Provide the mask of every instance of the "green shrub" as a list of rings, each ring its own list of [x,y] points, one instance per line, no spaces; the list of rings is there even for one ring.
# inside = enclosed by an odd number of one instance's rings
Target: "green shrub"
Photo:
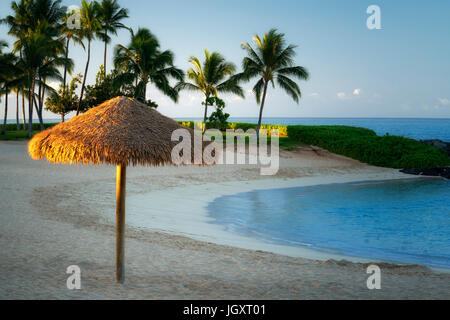
[[[268,132],[269,137],[271,134],[271,130],[278,130],[279,134],[279,136],[284,137],[285,137],[288,135],[287,130],[287,126],[279,125],[261,125],[261,129],[266,129]]]
[[[248,131],[246,130],[252,129],[256,130],[257,128],[257,124],[245,123],[229,123],[229,128],[235,130],[241,129],[244,131]]]
[[[375,166],[395,168],[429,168],[450,165],[450,159],[444,151],[435,147],[426,145],[415,140],[397,136],[377,136],[375,132],[369,129],[343,126],[288,126],[288,137],[302,143],[318,146],[328,150],[331,152],[346,156]]]
[[[7,131],[17,131],[17,127],[16,123],[9,123],[11,124],[7,124],[6,127]],[[40,126],[39,122],[32,124],[32,129],[33,131],[37,131],[40,130]],[[47,129],[57,124],[58,123],[44,123],[44,127]],[[22,123],[21,121],[19,128],[20,128],[20,130],[23,130]],[[0,125],[0,132],[3,127],[3,125]],[[27,122],[26,129],[27,130],[28,128],[28,124]]]
[[[225,131],[230,128],[228,123],[216,122],[207,122],[206,126],[208,130],[209,129],[217,129],[221,131]]]
[[[210,129],[212,128],[222,130],[220,131],[225,131],[228,129],[236,130],[241,129],[245,132],[251,129],[256,130],[257,128],[257,124],[249,123],[229,123],[211,122],[207,122],[207,128]],[[270,135],[272,129],[279,129],[279,135],[283,137],[287,137],[288,131],[287,126],[279,125],[262,125],[260,129],[264,129],[268,130],[268,135]],[[191,128],[194,128],[194,121],[177,121],[180,125]]]
[[[7,131],[5,135],[0,135],[0,141],[13,141],[28,140],[28,132],[23,130],[17,131],[16,129],[15,131],[11,130],[12,131]],[[33,135],[39,132],[40,131],[33,131],[32,134]]]
[[[189,128],[194,129],[194,122],[192,121],[177,121],[179,125],[180,124],[182,126]]]

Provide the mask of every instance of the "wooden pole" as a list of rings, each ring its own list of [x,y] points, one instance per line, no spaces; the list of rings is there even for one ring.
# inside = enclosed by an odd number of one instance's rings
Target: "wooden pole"
[[[116,283],[123,283],[125,278],[125,269],[124,265],[125,261],[125,208],[126,186],[126,166],[118,165],[117,168],[116,200]]]

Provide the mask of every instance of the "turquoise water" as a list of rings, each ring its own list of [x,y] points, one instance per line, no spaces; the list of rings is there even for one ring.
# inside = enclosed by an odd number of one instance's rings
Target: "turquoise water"
[[[275,243],[294,246],[299,245],[307,246],[318,250],[397,263],[418,264],[439,268],[450,268],[450,181],[440,180],[424,179],[413,181],[409,180],[340,184],[255,191],[220,197],[209,204],[207,208],[211,217],[215,219],[215,223],[226,227],[229,231]]]
[[[263,118],[263,123],[268,124],[293,125],[299,124],[302,125],[342,125],[355,126],[367,128],[374,130],[379,135],[384,135],[388,133],[391,135],[397,135],[417,139],[438,139],[450,142],[450,119],[435,119],[413,118],[270,118]],[[258,118],[230,118],[229,122],[238,122],[257,123]],[[179,120],[201,120],[199,119],[185,118]]]

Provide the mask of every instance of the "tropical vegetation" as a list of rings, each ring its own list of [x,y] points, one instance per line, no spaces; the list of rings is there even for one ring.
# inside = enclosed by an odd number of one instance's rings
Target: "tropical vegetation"
[[[186,90],[202,92],[205,98],[203,105],[205,106],[204,119],[204,123],[206,123],[208,111],[209,99],[211,97],[218,97],[218,93],[231,93],[239,96],[244,97],[244,93],[242,87],[240,86],[237,78],[232,77],[237,69],[233,63],[227,61],[220,53],[216,52],[211,53],[207,50],[204,51],[205,59],[202,64],[197,57],[193,56],[188,61],[194,66],[187,71],[187,76],[190,81],[186,82],[182,81],[175,86],[176,91]],[[206,129],[206,125],[205,124],[203,132],[204,133]]]
[[[238,72],[234,63],[227,61],[221,53],[205,50],[203,61],[193,55],[189,60],[192,66],[187,72],[187,80],[184,71],[174,66],[175,56],[171,50],[162,49],[158,38],[148,29],[142,27],[134,30],[126,26],[125,21],[129,16],[128,10],[120,6],[117,0],[81,0],[79,10],[69,10],[62,4],[62,0],[16,0],[11,3],[11,14],[0,20],[9,27],[8,34],[15,39],[10,52],[5,52],[6,43],[0,43],[2,61],[0,83],[1,97],[5,97],[5,108],[8,108],[8,97],[15,93],[16,103],[16,129],[20,128],[19,117],[21,108],[23,129],[28,128],[28,138],[33,134],[33,115],[37,115],[41,131],[45,128],[42,114],[45,109],[60,115],[63,122],[69,112],[80,113],[117,95],[132,97],[152,107],[158,107],[157,102],[149,99],[147,94],[150,85],[175,102],[179,100],[180,92],[186,90],[197,91],[203,94],[204,116],[205,129],[210,126],[227,127],[229,114],[224,111],[226,94],[232,94],[245,98],[241,83],[259,77],[253,89],[258,103],[261,103],[257,132],[261,127],[261,122],[268,84],[277,82],[297,103],[301,96],[300,88],[291,78],[307,80],[309,75],[305,68],[294,65],[295,46],[285,44],[284,35],[272,29],[262,38],[255,36],[256,50],[247,43],[242,45],[248,56],[242,60],[243,72]],[[88,84],[87,80],[91,67],[91,54],[92,42],[97,40],[103,43],[103,63],[100,67],[94,84]],[[75,67],[69,51],[71,44],[80,46],[87,52],[83,74],[68,79]],[[114,49],[112,69],[108,72],[107,49],[120,29],[130,30],[130,40],[128,44],[119,44]],[[79,26],[72,25],[73,17],[78,17]],[[208,117],[208,106],[216,108]],[[59,88],[55,89],[48,83],[59,84]]]
[[[444,151],[435,147],[427,145],[416,140],[402,137],[389,135],[379,136],[372,130],[361,128],[342,126],[288,126],[288,135],[290,139],[300,143],[312,145],[324,148],[334,153],[346,156],[360,161],[369,164],[382,167],[397,168],[426,168],[446,166],[450,165],[450,159]]]
[[[68,86],[60,84],[58,92],[54,92],[46,99],[46,105],[45,109],[61,116],[61,122],[65,122],[65,115],[72,111],[76,111],[78,107],[78,103],[79,99],[76,91],[78,86],[81,82],[82,75],[80,74],[73,78]]]
[[[119,44],[116,48],[114,58],[114,63],[117,73],[114,84],[123,90],[126,86],[130,87],[134,86],[134,98],[146,104],[147,88],[150,83],[154,85],[159,91],[170,98],[174,103],[178,101],[178,93],[170,83],[170,79],[174,79],[181,82],[184,78],[184,72],[180,69],[174,66],[174,53],[169,50],[161,51],[159,41],[155,35],[145,28],[139,28],[136,33],[131,30],[131,41],[127,46]]]
[[[294,59],[296,46],[292,45],[286,45],[285,36],[283,33],[278,33],[276,29],[272,29],[261,38],[257,34],[253,39],[256,45],[255,50],[248,42],[241,45],[248,55],[242,61],[243,72],[236,76],[239,80],[249,81],[254,78],[258,79],[253,88],[253,92],[260,107],[257,130],[258,136],[261,126],[262,119],[269,83],[275,88],[275,82],[298,104],[302,94],[300,88],[296,82],[290,78],[294,77],[300,80],[308,80],[309,76],[307,69],[301,66],[295,66]]]

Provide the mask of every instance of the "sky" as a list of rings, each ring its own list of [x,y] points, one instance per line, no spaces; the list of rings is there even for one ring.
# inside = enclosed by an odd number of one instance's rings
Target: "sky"
[[[186,71],[190,66],[188,60],[193,54],[203,60],[203,50],[219,51],[241,71],[241,63],[245,53],[240,46],[242,42],[251,42],[255,34],[262,35],[273,27],[286,35],[287,43],[297,45],[295,64],[308,68],[311,79],[299,82],[302,92],[300,103],[296,103],[279,88],[269,88],[264,117],[407,117],[450,118],[450,1],[370,0],[306,0],[173,0],[169,1],[119,0],[120,5],[129,9],[129,18],[123,22],[131,28],[146,27],[157,36],[163,50],[170,49],[175,53],[175,65]],[[188,92],[182,93],[178,103],[174,104],[154,87],[149,86],[146,97],[157,102],[161,113],[174,118],[203,116],[202,93]],[[233,117],[258,117],[259,108],[251,91],[256,80],[243,85],[246,92],[246,100],[225,94],[226,110]],[[103,43],[95,41],[92,47],[92,55],[87,83],[93,83],[99,67],[103,62]],[[69,54],[76,64],[75,74],[84,72],[87,55],[80,46],[71,45]],[[366,13],[370,4],[379,6],[381,13],[381,29],[369,30],[366,23],[371,14]],[[113,47],[118,44],[128,45],[130,38],[129,31],[121,30],[108,48],[108,71],[111,67]],[[0,1],[0,18],[10,14],[10,1]],[[0,38],[12,44],[13,40],[7,34],[7,26],[0,26]],[[15,98],[10,98],[9,119],[15,119]],[[80,5],[80,0],[64,0],[63,5]],[[43,118],[59,118],[46,111]],[[4,98],[2,98],[0,117],[4,115]]]

